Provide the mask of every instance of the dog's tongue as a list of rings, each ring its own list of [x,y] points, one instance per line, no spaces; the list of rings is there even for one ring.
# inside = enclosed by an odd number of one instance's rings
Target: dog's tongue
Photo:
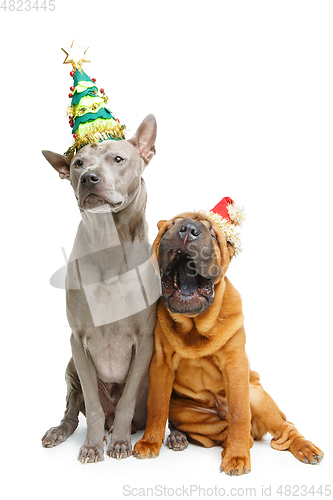
[[[186,261],[180,264],[178,271],[179,277],[179,287],[182,294],[187,295],[191,295],[197,288],[197,284],[195,276],[196,270],[189,267],[189,261]]]

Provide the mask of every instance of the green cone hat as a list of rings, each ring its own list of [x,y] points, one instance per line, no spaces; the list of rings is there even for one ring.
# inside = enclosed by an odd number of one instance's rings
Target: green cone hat
[[[120,124],[118,119],[115,118],[109,108],[106,107],[108,100],[102,87],[99,91],[95,79],[91,79],[82,69],[82,62],[89,62],[83,57],[87,49],[83,52],[84,47],[75,47],[78,51],[79,55],[73,56],[70,51],[74,46],[74,41],[68,51],[63,49],[67,55],[64,63],[72,63],[74,69],[69,73],[73,78],[73,84],[70,88],[71,105],[68,110],[70,127],[72,127],[73,141],[72,145],[65,154],[71,158],[79,149],[86,145],[107,140],[120,140],[125,139],[124,131],[126,127]]]

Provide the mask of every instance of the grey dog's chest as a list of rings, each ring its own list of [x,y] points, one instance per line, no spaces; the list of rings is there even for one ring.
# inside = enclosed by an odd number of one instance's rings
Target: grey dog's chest
[[[140,327],[140,313],[144,313],[149,304],[147,298],[151,292],[153,282],[150,277],[152,264],[150,262],[150,248],[148,244],[140,242],[120,245],[110,248],[101,250],[73,259],[74,251],[68,264],[67,279],[67,314],[69,323],[76,338],[80,340],[92,358],[98,375],[105,382],[114,382],[121,383],[125,381],[131,361],[133,350],[137,344],[138,334]]]
[[[124,331],[128,329],[125,327],[126,320],[118,323],[118,329],[107,327],[96,329],[91,336],[84,339],[84,344],[92,359],[98,376],[103,381],[109,383],[124,383],[126,379],[134,350],[137,344],[137,336],[134,329],[129,325],[129,331]]]
[[[150,246],[146,243],[137,243],[125,244],[102,250],[71,260],[68,265],[66,284],[67,292],[67,309],[69,310],[74,323],[80,322],[80,328],[86,329],[80,318],[81,314],[77,314],[77,310],[84,311],[85,326],[89,324],[89,328],[103,326],[117,322],[141,311],[148,306],[147,297],[151,292],[154,277],[152,273],[153,267],[150,261]],[[74,293],[79,290],[84,293]]]

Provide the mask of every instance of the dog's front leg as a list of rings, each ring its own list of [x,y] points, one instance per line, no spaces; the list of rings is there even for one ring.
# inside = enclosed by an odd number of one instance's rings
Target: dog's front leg
[[[165,354],[160,345],[155,346],[155,351],[149,369],[148,395],[147,406],[148,415],[147,416],[147,423],[145,432],[142,438],[135,444],[133,455],[138,458],[142,459],[147,458],[154,458],[158,456],[164,439],[166,424],[169,414],[169,407],[172,390],[175,377],[175,372],[171,370],[169,366],[165,361]],[[158,342],[155,337],[155,344]]]
[[[149,334],[140,339],[136,352],[130,366],[123,393],[118,403],[116,408],[111,440],[107,450],[107,453],[110,457],[120,459],[129,457],[132,453],[131,440],[131,424],[134,414],[137,400],[141,384],[148,370],[153,350],[153,337],[150,330]]]
[[[103,444],[105,415],[99,400],[98,391],[96,370],[89,354],[85,351],[81,342],[72,335],[71,338],[71,344],[73,357],[76,368],[81,384],[83,393],[86,412],[87,426],[87,432],[86,439],[79,453],[78,460],[84,463],[91,463],[104,460],[104,446]]]
[[[222,454],[222,461],[220,469],[229,475],[240,475],[248,473],[251,469],[250,456],[250,442],[251,422],[249,388],[249,363],[245,351],[245,333],[242,327],[216,355],[218,359],[223,376],[226,382],[226,388],[228,408],[228,435],[226,444]]]

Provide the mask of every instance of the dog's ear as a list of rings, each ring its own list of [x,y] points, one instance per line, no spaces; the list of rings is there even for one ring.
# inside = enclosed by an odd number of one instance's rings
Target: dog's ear
[[[229,255],[229,260],[231,261],[232,258],[235,254],[235,250],[233,246],[230,242],[227,242],[227,248]]]
[[[42,153],[47,160],[53,167],[54,169],[58,171],[60,178],[69,180],[70,176],[70,166],[66,156],[61,155],[50,151],[43,150]]]
[[[161,220],[157,223],[157,227],[159,231],[163,225],[168,221],[164,220]]]
[[[150,161],[156,152],[155,148],[155,144],[157,129],[156,119],[155,119],[154,115],[150,114],[143,120],[133,137],[128,141],[133,145],[140,155],[145,161],[147,163]]]

